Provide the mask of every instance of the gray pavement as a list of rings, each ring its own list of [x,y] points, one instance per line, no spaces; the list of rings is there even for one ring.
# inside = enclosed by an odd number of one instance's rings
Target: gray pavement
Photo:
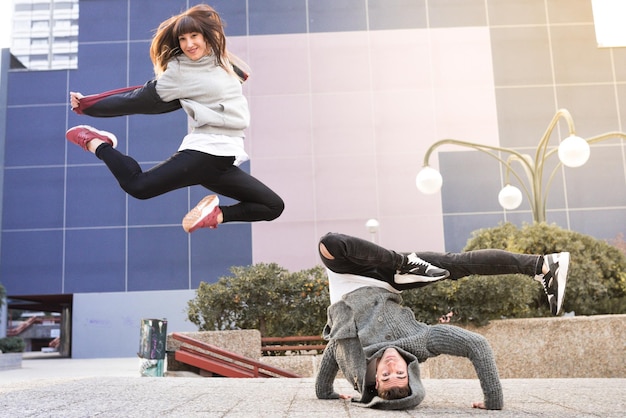
[[[240,379],[185,377],[139,377],[139,358],[95,359],[25,358],[21,369],[0,371],[0,417],[223,417],[339,417],[419,416],[458,417],[481,416],[514,417],[626,417],[626,379],[507,379],[502,381],[505,395],[505,409],[501,411],[487,411],[471,409],[471,402],[483,399],[478,380],[448,380],[424,379],[427,395],[423,403],[411,411],[380,411],[357,407],[344,400],[317,400],[314,391],[314,379]],[[354,393],[345,380],[337,380],[336,389],[343,393]]]

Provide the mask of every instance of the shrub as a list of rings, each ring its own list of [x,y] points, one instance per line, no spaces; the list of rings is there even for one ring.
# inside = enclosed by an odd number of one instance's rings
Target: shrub
[[[196,298],[188,303],[188,319],[202,330],[259,329],[263,336],[319,335],[326,322],[326,310],[329,303],[328,280],[322,267],[291,273],[276,264],[258,264],[247,267],[232,267],[230,276],[221,278],[214,284],[201,283],[196,293]],[[581,315],[626,313],[626,256],[621,249],[604,241],[544,223],[527,225],[520,228],[506,222],[497,227],[475,231],[463,251],[492,248],[527,254],[547,254],[569,250],[571,258],[563,310]],[[551,316],[544,290],[539,283],[524,275],[499,275],[495,276],[473,276],[456,281],[437,282],[426,287],[403,292],[404,304],[413,310],[418,320],[432,324],[448,313],[453,312],[452,322],[483,325],[494,319]]]
[[[546,254],[564,251],[570,252],[570,263],[567,288],[562,309],[566,312],[574,312],[578,315],[626,313],[626,258],[620,249],[601,240],[545,223],[524,225],[521,229],[508,222],[497,227],[475,231],[463,251],[493,248],[528,254]],[[474,276],[455,282],[438,283],[424,291],[419,289],[406,292],[405,299],[413,307],[417,317],[432,324],[442,315],[450,311],[454,313],[453,320],[457,322],[473,322],[480,325],[492,319],[503,317],[514,318],[550,315],[543,287],[524,276]]]
[[[13,336],[15,337],[10,337],[0,338],[0,352],[5,353],[19,353],[24,351],[26,345],[24,341],[21,337],[17,337]]]
[[[403,292],[404,304],[412,309],[419,321],[431,324],[437,323],[440,318],[450,312],[454,313],[450,322],[471,323],[478,325],[484,325],[494,319],[528,317],[538,316],[549,313],[547,309],[536,309],[534,297],[538,283],[522,275],[499,275],[497,276],[472,276],[456,281],[448,281],[438,282],[423,288],[414,289]]]
[[[188,302],[188,319],[202,331],[236,329],[259,329],[262,336],[280,336],[319,335],[326,321],[326,309],[329,304],[328,282],[324,269],[319,266],[309,270],[291,273],[274,263],[268,264],[261,263],[252,266],[231,268],[232,276],[223,277],[216,283],[210,284],[202,282],[197,290],[195,299]]]
[[[610,240],[609,239],[609,244],[615,247],[619,250],[626,256],[626,242],[624,239],[624,235],[620,232],[614,239]]]

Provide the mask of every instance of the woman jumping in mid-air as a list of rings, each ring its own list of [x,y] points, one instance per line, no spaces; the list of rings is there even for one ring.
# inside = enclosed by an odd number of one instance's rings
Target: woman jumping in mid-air
[[[135,114],[159,114],[183,108],[192,120],[193,129],[183,140],[177,152],[165,161],[144,172],[134,159],[116,150],[117,140],[114,134],[85,125],[73,127],[65,133],[68,140],[93,153],[104,162],[127,193],[138,199],[147,199],[187,186],[200,185],[216,193],[235,199],[239,202],[230,206],[220,206],[217,195],[206,196],[182,220],[184,231],[191,232],[204,227],[215,228],[221,223],[236,221],[270,221],[280,216],[284,209],[284,202],[278,195],[260,181],[237,167],[248,158],[243,145],[244,131],[249,125],[249,108],[240,86],[246,78],[245,65],[227,50],[222,20],[216,11],[208,5],[200,4],[161,23],[152,40],[150,54],[157,78],[147,82],[144,86],[127,88],[89,96],[71,92],[71,107],[76,113],[99,117],[108,117]]]

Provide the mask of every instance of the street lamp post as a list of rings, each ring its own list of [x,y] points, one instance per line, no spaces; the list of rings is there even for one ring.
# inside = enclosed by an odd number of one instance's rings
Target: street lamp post
[[[522,191],[510,184],[509,179],[511,174],[518,180],[531,206],[534,221],[540,223],[546,221],[546,207],[547,193],[551,183],[561,164],[570,167],[579,167],[586,163],[590,154],[590,149],[589,145],[614,137],[626,139],[626,132],[609,132],[586,139],[576,136],[574,123],[570,113],[565,109],[560,109],[556,113],[538,144],[535,154],[534,159],[529,155],[520,153],[512,149],[480,144],[452,139],[444,139],[436,142],[430,146],[425,155],[423,167],[416,177],[416,186],[422,193],[431,194],[438,192],[442,186],[443,180],[441,174],[435,169],[429,166],[429,158],[436,148],[448,144],[468,147],[485,153],[496,159],[506,167],[505,176],[505,185],[498,195],[498,199],[501,206],[508,210],[516,209],[522,203]],[[548,142],[555,127],[560,119],[564,119],[568,126],[569,136],[560,143],[559,147],[548,149]],[[559,161],[544,185],[543,173],[546,159],[558,152]],[[525,174],[526,183],[520,174],[512,167],[514,162],[519,163]],[[506,159],[500,155],[507,154]]]
[[[368,231],[370,235],[371,242],[376,243],[376,235],[378,231],[380,224],[378,220],[373,218],[368,220],[367,219],[365,226]]]

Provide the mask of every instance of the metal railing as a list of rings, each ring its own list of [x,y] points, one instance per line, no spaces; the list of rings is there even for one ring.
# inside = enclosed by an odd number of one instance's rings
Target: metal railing
[[[224,377],[247,378],[256,378],[260,377],[267,378],[276,377],[299,378],[300,376],[289,371],[268,365],[262,363],[246,357],[233,353],[212,345],[189,337],[179,333],[171,333],[172,338],[185,344],[175,351],[175,360]]]

